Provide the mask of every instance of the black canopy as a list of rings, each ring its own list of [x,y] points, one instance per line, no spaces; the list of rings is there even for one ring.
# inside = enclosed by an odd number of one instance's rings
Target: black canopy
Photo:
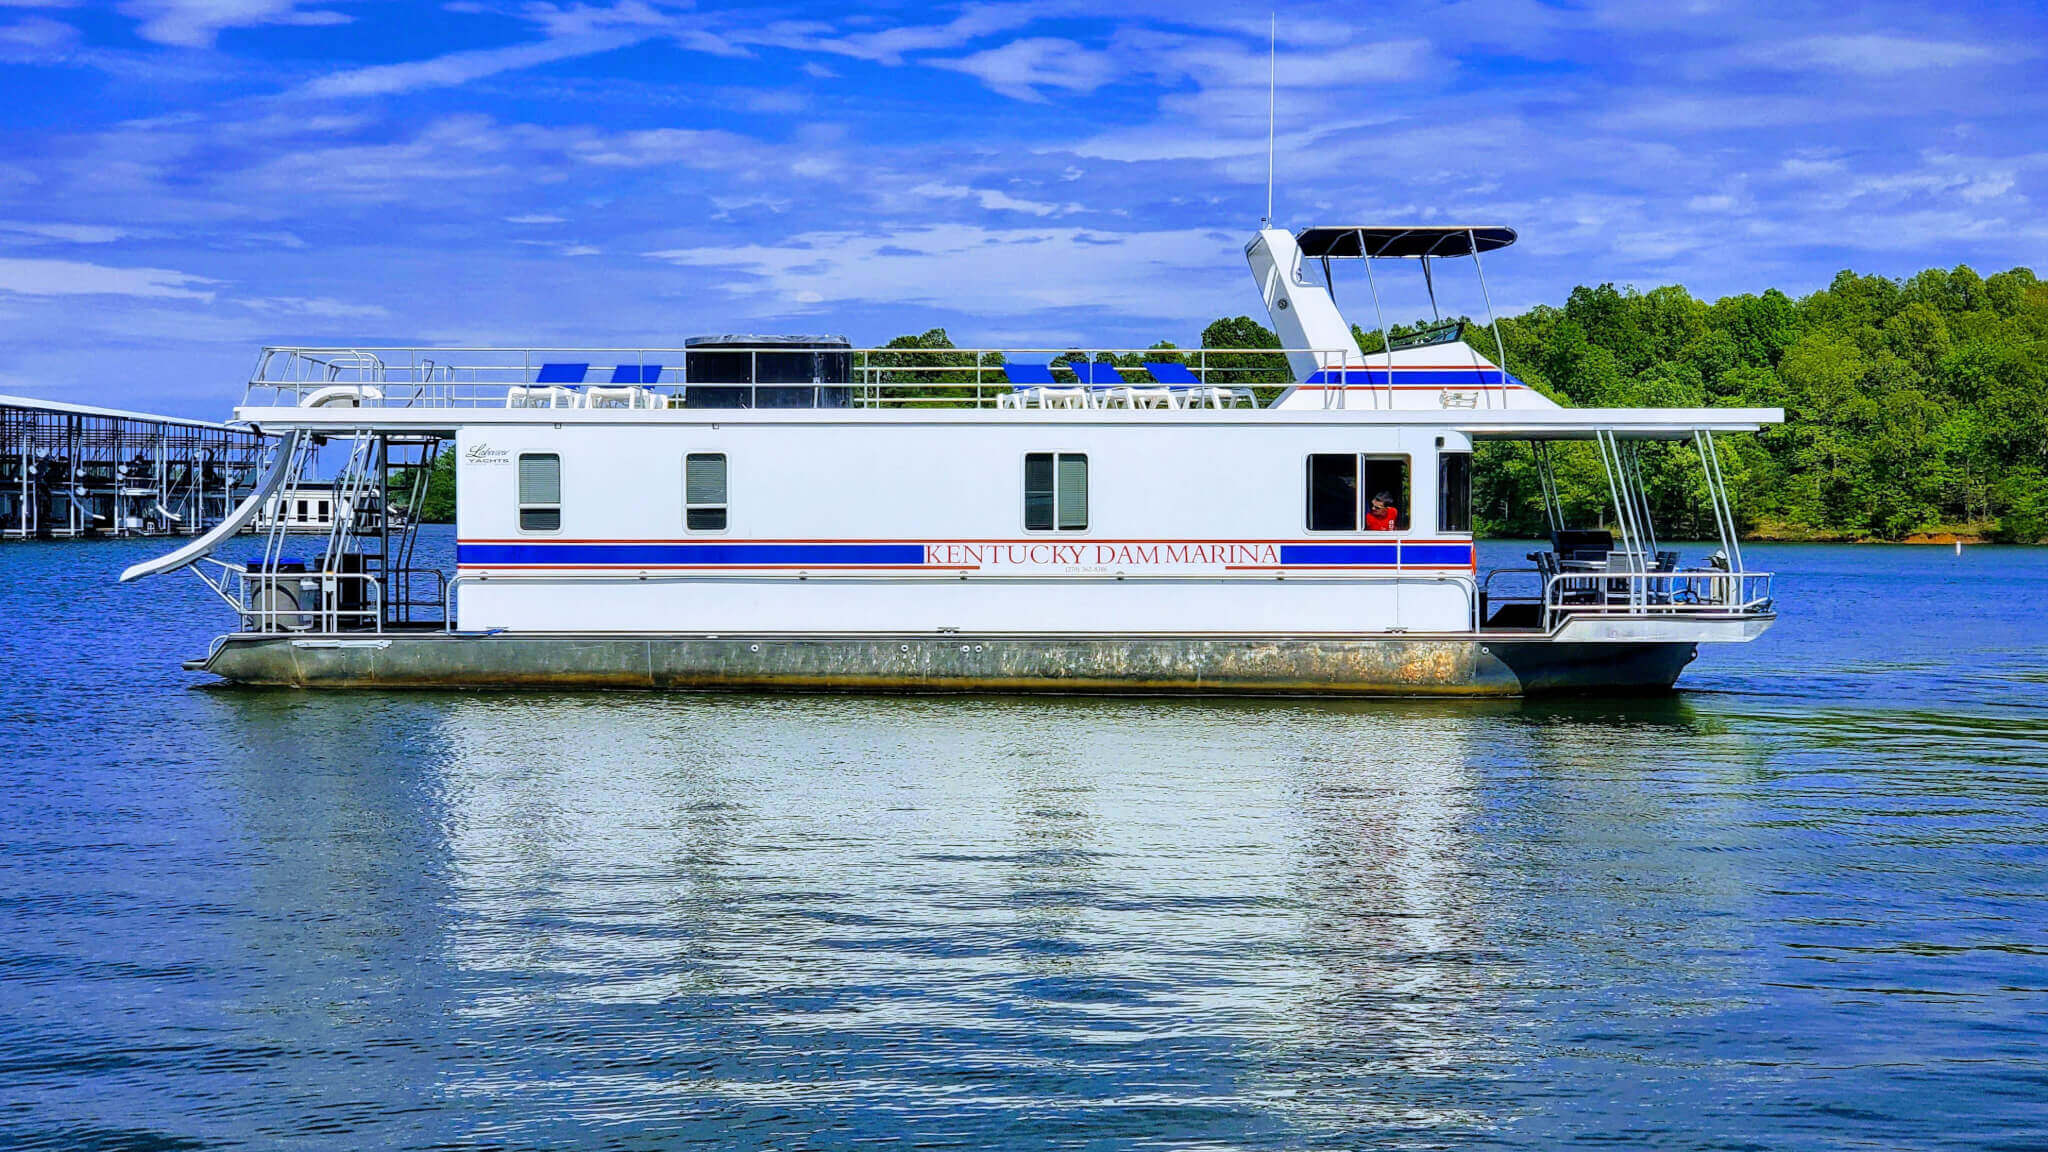
[[[1306,228],[1295,237],[1303,255],[1310,258],[1347,258],[1456,257],[1497,250],[1513,244],[1518,236],[1513,229],[1504,227],[1396,226],[1337,227],[1327,226]]]

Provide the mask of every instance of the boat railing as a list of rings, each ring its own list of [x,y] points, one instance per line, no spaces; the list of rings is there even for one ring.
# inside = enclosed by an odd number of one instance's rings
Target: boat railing
[[[1335,368],[1359,364],[1356,349],[1206,348],[852,348],[765,346],[713,348],[265,348],[248,382],[243,405],[257,407],[666,409],[671,408],[1219,408],[1264,406],[1296,380],[1288,356],[1310,356],[1316,365]]]
[[[1714,618],[1764,616],[1772,612],[1771,573],[1706,568],[1660,571],[1628,570],[1548,571],[1534,566],[1490,569],[1479,583],[1480,600],[1488,611],[1516,603],[1536,605],[1537,626],[1546,633],[1573,616]],[[1493,588],[1496,577],[1532,576],[1536,591],[1498,592]]]
[[[205,556],[194,569],[209,588],[239,614],[242,633],[323,634],[346,632],[382,633],[385,616],[385,588],[378,574],[360,572],[275,570],[254,564],[236,564]]]

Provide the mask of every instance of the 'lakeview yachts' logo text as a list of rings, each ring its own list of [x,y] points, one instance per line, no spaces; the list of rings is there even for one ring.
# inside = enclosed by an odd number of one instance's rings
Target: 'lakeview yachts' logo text
[[[464,452],[464,463],[471,465],[501,465],[510,462],[510,451],[492,448],[488,444],[479,442],[471,445]]]

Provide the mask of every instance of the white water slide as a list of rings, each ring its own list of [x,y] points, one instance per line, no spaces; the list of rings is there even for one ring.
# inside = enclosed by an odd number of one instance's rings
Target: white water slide
[[[299,440],[307,433],[295,428],[278,444],[270,465],[259,478],[253,491],[211,530],[166,555],[127,568],[119,577],[122,583],[183,568],[208,555],[255,518],[268,498],[282,485],[296,457]]]

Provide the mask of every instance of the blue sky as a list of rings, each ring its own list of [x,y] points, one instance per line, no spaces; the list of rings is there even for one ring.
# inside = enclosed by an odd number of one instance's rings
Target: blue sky
[[[1207,319],[1258,309],[1240,250],[1264,208],[1267,7],[1190,2],[746,5],[502,0],[0,0],[0,391],[220,418],[264,343],[675,345],[689,335],[728,331],[833,331],[865,344],[938,325],[981,345],[1191,343]],[[1558,300],[1577,282],[1684,283],[1700,294],[1821,287],[1841,267],[1899,276],[1929,265],[2036,265],[2048,230],[2048,14],[2036,4],[1858,5],[1695,1],[1619,4],[1394,3],[1279,5],[1278,216],[1281,223],[1446,222],[1515,225],[1523,241],[1487,263],[1488,286],[1504,311]],[[1478,310],[1469,282],[1447,273],[1449,304]],[[1392,302],[1396,317],[1418,311],[1412,292]]]

